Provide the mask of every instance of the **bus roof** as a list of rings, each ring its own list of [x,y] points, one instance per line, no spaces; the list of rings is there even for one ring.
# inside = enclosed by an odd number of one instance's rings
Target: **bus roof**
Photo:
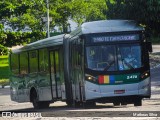
[[[32,43],[28,44],[25,46],[21,48],[13,50],[12,52],[14,53],[18,53],[24,51],[37,49],[53,46],[58,45],[62,45],[63,42],[63,38],[65,37],[65,34],[61,34],[63,35],[59,35],[43,39]]]
[[[144,30],[144,28],[137,24],[135,21],[131,20],[102,20],[100,21],[96,21],[83,23],[81,26],[71,33],[72,37],[73,36],[77,34],[83,34],[98,33],[113,32],[129,31],[140,31]]]

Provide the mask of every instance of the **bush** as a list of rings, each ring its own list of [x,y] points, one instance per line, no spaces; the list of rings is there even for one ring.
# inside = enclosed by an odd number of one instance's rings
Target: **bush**
[[[0,84],[2,87],[2,88],[7,85],[9,85],[9,80],[7,79],[2,79],[1,81],[0,79]]]
[[[16,32],[6,31],[5,33],[7,37],[5,39],[1,40],[0,39],[0,44],[4,46],[9,47],[20,45],[24,45],[29,43],[34,42],[38,40],[42,39],[46,37],[46,32],[35,31],[31,32],[22,32],[20,31]]]
[[[8,48],[3,46],[3,45],[0,44],[0,55],[8,55],[9,51],[9,49]]]

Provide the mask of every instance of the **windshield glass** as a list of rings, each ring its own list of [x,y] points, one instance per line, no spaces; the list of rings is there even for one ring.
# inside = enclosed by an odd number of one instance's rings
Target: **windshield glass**
[[[141,50],[139,45],[122,45],[118,46],[118,58],[119,70],[127,70],[139,68],[142,66],[141,59]]]
[[[86,48],[87,64],[87,68],[92,69],[90,70],[102,71],[106,71],[129,70],[139,68],[142,66],[141,59],[141,50],[139,45],[118,45],[120,46],[112,45],[101,45],[97,46],[87,46]]]
[[[87,56],[87,64],[89,69],[101,71],[115,71],[116,69],[115,54],[115,47],[111,45],[109,46],[90,46],[86,48]]]

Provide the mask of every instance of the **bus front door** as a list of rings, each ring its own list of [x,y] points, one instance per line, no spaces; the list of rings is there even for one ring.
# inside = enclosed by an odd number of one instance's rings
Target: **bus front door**
[[[59,73],[60,75],[60,66],[59,62],[60,64],[59,59],[59,51],[57,50],[53,50],[55,51],[50,51],[50,73],[51,83],[51,87],[52,99],[58,99],[62,97],[61,88],[61,84],[60,77]]]

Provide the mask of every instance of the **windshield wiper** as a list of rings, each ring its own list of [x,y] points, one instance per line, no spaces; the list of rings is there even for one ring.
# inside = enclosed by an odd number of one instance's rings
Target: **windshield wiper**
[[[135,69],[132,65],[125,60],[123,58],[123,61],[129,68],[134,69]]]

